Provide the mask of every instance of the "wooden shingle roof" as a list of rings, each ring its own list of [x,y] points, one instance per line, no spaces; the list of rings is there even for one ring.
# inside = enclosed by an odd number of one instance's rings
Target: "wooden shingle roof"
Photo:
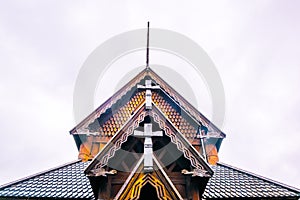
[[[88,162],[75,161],[61,166],[23,179],[0,187],[0,198],[21,198],[44,199],[50,198],[65,199],[94,199],[93,193],[88,178],[84,175],[83,170],[90,163]],[[212,167],[214,171],[214,175],[209,181],[203,195],[203,199],[233,198],[266,199],[270,198],[285,199],[299,199],[300,195],[300,189],[294,188],[263,177],[231,166],[223,163],[220,163]]]
[[[178,93],[151,69],[146,69],[142,71],[87,117],[69,132],[74,136],[78,149],[79,149],[86,139],[86,136],[98,137],[96,138],[88,138],[95,144],[95,142],[102,143],[107,143],[124,125],[132,116],[138,107],[145,102],[145,91],[138,89],[138,85],[144,85],[146,79],[151,80],[154,84],[158,85],[160,89],[153,91],[152,100],[155,105],[164,113],[165,117],[173,123],[184,136],[188,139],[190,143],[194,142],[199,143],[199,139],[195,140],[199,127],[203,125],[208,129],[207,137],[216,139],[214,142],[218,151],[223,139],[227,136],[221,131],[195,108]],[[98,153],[90,151],[84,152],[87,156],[86,159],[92,159]],[[90,144],[86,144],[87,149],[102,149],[102,147],[92,148]]]

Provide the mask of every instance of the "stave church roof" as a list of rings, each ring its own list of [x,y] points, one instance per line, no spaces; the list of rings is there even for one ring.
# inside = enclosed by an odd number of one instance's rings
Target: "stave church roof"
[[[159,129],[163,131],[164,136],[172,142],[190,163],[191,167],[201,170],[200,177],[204,178],[205,187],[203,189],[202,199],[237,198],[248,198],[253,199],[257,198],[298,199],[300,195],[300,190],[249,172],[234,167],[223,163],[211,164],[196,150],[196,146],[201,144],[195,143],[200,140],[195,138],[198,133],[198,127],[204,125],[207,129],[207,138],[215,138],[215,144],[218,151],[222,141],[227,136],[214,125],[152,70],[148,68],[144,70],[117,92],[74,128],[69,132],[74,136],[79,152],[88,146],[84,146],[90,141],[83,143],[82,137],[92,138],[92,144],[97,143],[97,138],[106,138],[105,146],[94,149],[91,147],[89,154],[94,156],[89,157],[85,163],[83,158],[66,164],[7,184],[0,187],[0,198],[23,199],[95,199],[95,192],[92,187],[91,176],[97,176],[98,171],[97,165],[101,169],[108,169],[109,159],[115,159],[120,160],[121,157],[116,156],[117,150],[125,142],[129,143],[128,138],[139,125],[144,122],[146,115],[152,119],[152,124],[156,125]],[[152,110],[146,109],[145,94],[145,90],[138,90],[138,85],[144,85],[146,80],[151,80],[154,85],[160,87],[156,90],[152,90],[151,100],[153,104]],[[143,157],[137,157],[132,166],[139,160],[143,160]],[[161,174],[158,176],[167,176],[161,168]],[[168,180],[164,183],[169,183],[172,187],[172,181]],[[165,157],[154,154],[154,157]],[[173,185],[174,191],[178,190]],[[168,157],[169,153],[164,156]],[[157,160],[156,165],[159,165]]]
[[[0,189],[0,197],[21,198],[45,199],[49,198],[66,199],[94,199],[92,189],[89,181],[83,171],[90,162],[74,161],[50,170],[30,176],[20,180],[4,185]],[[214,174],[207,185],[203,195],[203,199],[230,198],[277,198],[298,199],[300,194],[300,190],[263,177],[231,166],[223,163],[219,163],[215,166],[212,167]]]

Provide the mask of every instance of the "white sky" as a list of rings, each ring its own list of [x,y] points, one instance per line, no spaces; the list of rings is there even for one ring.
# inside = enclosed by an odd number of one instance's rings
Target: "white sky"
[[[300,184],[300,148],[299,143],[300,135],[300,58],[300,28],[299,1],[208,1],[184,1],[146,1],[81,1],[0,1],[0,103],[1,142],[0,179],[1,184],[77,159],[77,150],[74,142],[68,131],[76,125],[73,119],[73,91],[76,78],[81,66],[90,53],[99,45],[111,37],[122,32],[145,27],[147,20],[151,21],[151,27],[173,30],[187,36],[202,46],[213,60],[223,81],[226,98],[226,120],[222,130],[228,135],[221,146],[220,157],[221,161],[299,188]],[[210,117],[211,105],[208,98],[204,98],[205,102],[199,104],[199,110]],[[162,62],[172,64],[172,58],[161,55]],[[144,57],[130,64],[144,65]],[[205,87],[199,94],[208,97]],[[104,99],[108,98],[109,91],[100,97]],[[95,102],[101,102],[98,91]],[[106,86],[101,84],[100,90]],[[121,80],[115,80],[115,85]]]

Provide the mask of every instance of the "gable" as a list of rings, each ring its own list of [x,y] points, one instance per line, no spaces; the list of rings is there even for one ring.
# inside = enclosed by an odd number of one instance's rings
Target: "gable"
[[[215,135],[219,135],[221,137],[225,137],[225,134],[221,131],[211,122],[195,108],[178,93],[160,77],[152,70],[149,68],[142,71],[135,77],[118,91],[111,97],[100,106],[80,123],[70,131],[71,134],[75,134],[86,133],[88,125],[92,123],[104,113],[109,109],[113,107],[121,98],[131,91],[136,89],[138,84],[144,84],[143,80],[146,78],[150,79],[160,86],[161,90],[167,94],[170,97],[183,109],[192,117],[199,122],[201,122],[204,126],[208,127],[209,132]]]
[[[176,145],[177,149],[183,153],[184,157],[191,161],[191,166],[197,169],[205,171],[211,175],[212,171],[206,162],[192,145],[188,141],[183,135],[179,133],[177,129],[169,121],[165,119],[163,114],[154,105],[153,110],[149,111],[145,110],[144,106],[141,106],[138,110],[127,123],[107,144],[99,153],[90,164],[85,171],[86,174],[89,174],[92,170],[104,168],[108,163],[109,159],[115,156],[116,151],[120,149],[123,143],[127,141],[128,137],[132,135],[134,130],[139,127],[139,124],[143,122],[146,116],[151,116],[154,120],[164,132],[167,137],[169,137],[171,142]]]
[[[144,84],[146,79],[149,80],[158,81],[162,86],[153,92],[152,99],[153,102],[173,125],[187,138],[190,143],[196,147],[198,151],[201,145],[199,139],[195,139],[199,131],[199,127],[205,127],[208,131],[204,139],[205,143],[211,144],[209,149],[213,148],[214,151],[206,152],[209,162],[214,163],[218,161],[217,151],[218,151],[225,135],[217,129],[205,118],[202,119],[202,115],[195,113],[188,103],[156,74],[150,69],[144,70],[127,84],[94,112],[73,129],[71,131],[79,150],[79,158],[84,161],[95,158],[95,156],[105,145],[124,125],[131,117],[139,107],[139,106],[145,102],[145,91],[138,88],[138,84]]]
[[[189,142],[168,119],[167,121],[164,114],[153,104],[152,110],[146,110],[144,103],[134,114],[124,127],[114,135],[110,141],[106,145],[93,160],[85,170],[85,174],[89,177],[94,191],[95,196],[99,195],[103,198],[109,198],[115,195],[116,192],[122,190],[118,186],[117,182],[125,187],[132,188],[128,185],[133,175],[134,168],[139,165],[138,163],[142,158],[146,159],[145,151],[140,150],[146,145],[144,141],[139,138],[133,137],[134,131],[146,126],[144,125],[150,123],[154,126],[153,131],[161,130],[163,133],[163,137],[154,139],[151,147],[154,151],[151,159],[157,161],[156,166],[161,165],[161,170],[164,176],[159,179],[170,179],[171,184],[175,180],[174,186],[176,190],[178,189],[180,194],[184,196],[186,195],[187,188],[185,176],[190,177],[198,193],[204,191],[208,178],[212,176],[213,172],[206,162]],[[102,192],[109,187],[112,192],[108,194]],[[135,175],[136,180],[143,179],[143,175]],[[155,170],[147,171],[142,172],[145,173],[156,173]],[[106,180],[107,175],[112,181]],[[110,173],[114,171],[116,173]],[[135,182],[131,184],[137,184]]]

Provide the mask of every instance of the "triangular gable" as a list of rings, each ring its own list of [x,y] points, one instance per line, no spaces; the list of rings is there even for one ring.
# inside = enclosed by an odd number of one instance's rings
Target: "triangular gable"
[[[91,162],[84,172],[89,177],[95,195],[101,198],[106,198],[113,197],[109,195],[116,195],[115,191],[119,191],[123,188],[116,189],[117,186],[112,184],[112,182],[118,182],[124,184],[123,189],[125,191],[124,195],[124,199],[128,199],[128,195],[133,195],[131,199],[136,199],[140,195],[136,194],[130,194],[131,188],[136,187],[138,191],[143,183],[134,182],[144,180],[155,186],[158,191],[162,191],[159,185],[166,185],[166,180],[170,186],[172,183],[171,179],[177,180],[175,189],[179,187],[181,195],[196,196],[201,196],[209,179],[214,174],[211,168],[184,136],[173,125],[153,103],[151,110],[145,110],[145,102],[136,112],[128,123],[124,125],[123,129],[118,132],[107,144]],[[151,124],[155,123],[164,133],[164,135],[171,143],[176,149],[176,151],[181,152],[182,158],[188,161],[188,165],[184,164],[185,167],[179,167],[179,171],[174,171],[162,161],[163,166],[169,172],[165,173],[162,167],[158,174],[157,170],[150,171],[151,175],[146,175],[147,171],[144,171],[145,174],[133,175],[132,171],[138,166],[140,166],[138,160],[140,161],[144,155],[135,157],[135,161],[131,161],[131,168],[127,167],[127,171],[118,170],[120,165],[114,165],[118,168],[114,168],[111,164],[117,161],[120,164],[128,159],[126,156],[119,156],[122,144],[131,144],[127,142],[129,138],[145,119],[145,117],[151,117]],[[178,196],[174,197],[175,190],[171,188],[167,189],[168,194],[164,193],[160,193],[161,197],[165,195],[163,199],[182,199],[182,197]],[[153,159],[155,162],[155,166],[159,166],[157,158],[162,154],[157,155],[153,154]],[[157,185],[150,181],[154,175],[161,181],[156,181]],[[126,178],[126,182],[116,180],[118,176],[122,179]],[[111,187],[113,192],[102,192],[110,190],[106,188]],[[174,159],[172,166],[178,162]],[[191,190],[186,188],[190,187],[194,188]],[[192,184],[190,185],[182,186],[185,184]],[[172,178],[168,178],[170,174]],[[131,182],[128,180],[135,180]]]
[[[134,130],[139,127],[139,123],[143,122],[146,115],[152,116],[155,122],[159,124],[160,128],[165,132],[166,136],[170,137],[172,143],[173,143],[177,146],[178,150],[182,152],[185,158],[186,158],[191,162],[191,166],[197,171],[199,177],[200,176],[210,177],[213,173],[210,167],[197,151],[180,132],[173,124],[168,121],[159,109],[154,105],[153,110],[149,111],[145,110],[144,106],[141,106],[139,110],[132,116],[131,120],[127,122],[127,123],[105,146],[97,155],[92,161],[86,169],[85,172],[88,175],[94,175],[103,170],[104,167],[107,166],[109,160],[114,156],[116,151],[120,149],[122,144],[127,141],[128,136],[132,135]]]
[[[140,73],[108,100],[103,104],[71,131],[79,150],[79,159],[86,161],[94,158],[94,157],[104,146],[124,125],[131,117],[135,111],[145,100],[145,91],[139,90],[137,86],[138,84],[142,84],[146,79],[154,81],[154,83],[159,84],[159,89],[153,92],[153,101],[156,105],[161,110],[189,141],[192,145],[197,146],[197,149],[201,148],[201,143],[199,139],[195,140],[195,138],[199,132],[199,128],[203,126],[205,128],[209,130],[206,133],[206,143],[210,144],[206,146],[207,150],[203,154],[205,158],[209,160],[210,163],[215,164],[218,160],[218,151],[225,135],[210,123],[200,112],[196,113],[196,109],[191,105],[181,96],[158,76],[155,72],[150,69],[145,69]],[[169,107],[175,107],[180,109],[180,113],[172,112],[165,112],[164,107],[161,103],[161,101],[154,101],[157,96],[165,102],[170,101]],[[183,124],[176,122],[171,119],[177,116]]]
[[[204,126],[208,127],[210,134],[216,137],[220,137],[224,138],[226,135],[220,130],[211,122],[183,97],[177,92],[158,75],[154,71],[149,68],[142,71],[135,77],[119,90],[111,97],[100,106],[69,132],[72,134],[84,134],[88,132],[87,128],[89,124],[93,123],[96,119],[100,117],[101,114],[105,113],[106,110],[110,108],[129,91],[133,88],[139,83],[146,77],[150,78],[160,86],[162,90],[168,94],[174,101],[176,103],[180,106],[195,120],[202,123]]]

